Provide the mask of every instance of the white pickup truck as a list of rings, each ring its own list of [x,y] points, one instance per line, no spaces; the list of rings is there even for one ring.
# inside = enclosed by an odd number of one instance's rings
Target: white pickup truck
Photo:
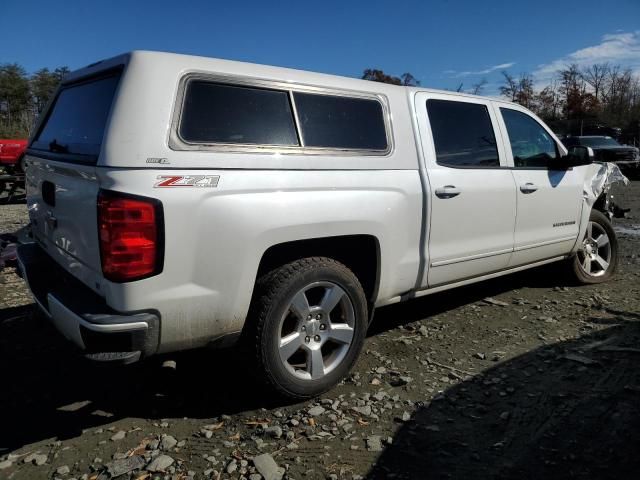
[[[156,52],[132,52],[79,69],[65,79],[36,129],[27,152],[27,196],[33,242],[19,247],[20,267],[39,306],[63,334],[92,357],[131,361],[154,354],[206,346],[242,345],[253,353],[261,379],[281,394],[301,400],[331,388],[349,371],[359,354],[374,308],[563,259],[581,283],[606,281],[616,269],[617,242],[607,217],[584,202],[583,191],[592,159],[587,147],[576,147],[570,154],[546,125],[524,107],[494,99],[442,91],[397,86],[267,66]]]

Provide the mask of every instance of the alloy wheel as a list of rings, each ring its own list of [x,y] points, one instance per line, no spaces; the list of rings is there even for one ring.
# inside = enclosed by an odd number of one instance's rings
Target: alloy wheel
[[[285,312],[280,320],[278,344],[280,359],[287,370],[299,379],[316,380],[330,373],[343,361],[350,347],[354,337],[355,313],[352,301],[343,288],[332,282],[323,281],[312,283],[301,289],[293,295]]]

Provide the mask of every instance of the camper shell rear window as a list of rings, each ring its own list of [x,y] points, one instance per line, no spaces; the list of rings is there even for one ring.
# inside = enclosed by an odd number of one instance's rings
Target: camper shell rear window
[[[69,156],[83,163],[91,163],[95,164],[100,152],[106,125],[122,71],[119,69],[96,76],[62,86],[55,98],[47,114],[31,144],[30,149],[53,154],[57,157]]]

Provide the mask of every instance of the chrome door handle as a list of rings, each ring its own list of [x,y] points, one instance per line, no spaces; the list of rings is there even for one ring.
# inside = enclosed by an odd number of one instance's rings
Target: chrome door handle
[[[442,187],[435,190],[435,195],[440,198],[446,199],[455,197],[461,193],[461,190],[456,187],[452,185],[447,185]]]
[[[527,183],[525,184],[520,186],[520,188],[521,192],[526,194],[531,193],[532,193],[538,190],[538,188],[535,184],[531,183]]]

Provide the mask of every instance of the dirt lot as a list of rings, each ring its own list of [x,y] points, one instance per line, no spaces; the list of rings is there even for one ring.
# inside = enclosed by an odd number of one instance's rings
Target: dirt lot
[[[23,284],[12,268],[5,268],[0,277],[0,478],[16,479],[123,478],[261,478],[256,467],[268,478],[314,479],[319,478],[585,478],[638,479],[640,468],[640,261],[640,181],[624,189],[618,187],[620,204],[633,208],[629,218],[616,221],[621,251],[618,273],[613,281],[602,286],[576,287],[555,267],[526,272],[379,310],[360,361],[349,379],[317,401],[287,406],[265,395],[251,379],[245,360],[235,352],[193,352],[170,357],[176,363],[163,365],[164,357],[128,367],[108,367],[85,362],[36,312]],[[23,205],[1,205],[0,233],[13,232],[26,222],[26,211]],[[146,476],[145,469],[167,472]]]

